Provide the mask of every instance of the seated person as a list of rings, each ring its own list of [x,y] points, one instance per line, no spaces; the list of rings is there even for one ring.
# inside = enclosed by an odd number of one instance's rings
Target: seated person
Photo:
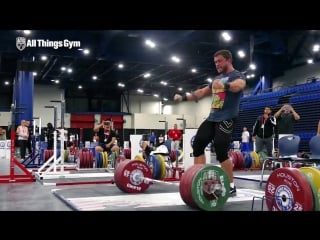
[[[99,145],[96,146],[95,149],[96,152],[104,152],[102,151],[111,152],[115,152],[118,157],[119,153],[119,147],[115,144],[116,138],[115,130],[114,132],[111,128],[111,121],[103,121],[103,122],[95,126],[93,130],[98,133],[99,139]]]
[[[154,148],[150,146],[147,141],[142,141],[141,145],[140,143],[142,150],[142,155],[144,159],[146,159],[154,149],[152,149]]]

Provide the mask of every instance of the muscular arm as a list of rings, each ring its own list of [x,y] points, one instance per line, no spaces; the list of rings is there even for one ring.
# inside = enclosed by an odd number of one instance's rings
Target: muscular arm
[[[207,86],[205,87],[204,87],[193,92],[193,94],[191,94],[187,95],[187,100],[190,101],[196,101],[201,99],[206,96],[211,95],[212,93],[211,89]]]
[[[237,79],[229,83],[230,85],[229,91],[234,92],[239,92],[243,90],[246,86],[246,81],[242,79]]]
[[[213,82],[213,85],[212,85],[214,89],[223,89],[227,87],[226,84],[230,86],[227,89],[228,91],[233,92],[239,92],[243,90],[246,86],[246,81],[242,79],[239,78],[225,84],[219,79],[215,79]]]

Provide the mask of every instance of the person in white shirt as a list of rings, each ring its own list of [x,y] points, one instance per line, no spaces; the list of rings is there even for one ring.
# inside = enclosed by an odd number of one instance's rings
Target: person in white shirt
[[[17,137],[18,135],[18,143],[20,148],[20,152],[21,160],[24,160],[26,154],[27,142],[29,135],[29,133],[27,125],[27,121],[25,120],[21,120],[21,125],[18,126],[16,132]]]
[[[247,131],[247,127],[243,127],[243,129],[241,139],[241,151],[244,152],[249,152],[250,150],[249,142],[250,140],[250,134],[248,130]]]

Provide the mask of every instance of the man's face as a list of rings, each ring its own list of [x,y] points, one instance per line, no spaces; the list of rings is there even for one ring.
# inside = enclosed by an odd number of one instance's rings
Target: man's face
[[[264,109],[264,113],[266,114],[270,114],[271,113],[271,109],[267,107]]]
[[[104,123],[103,128],[106,130],[110,130],[111,125],[109,124],[111,123]]]
[[[219,56],[214,57],[214,61],[216,68],[219,74],[220,73],[226,73],[229,65],[230,64],[230,60],[228,60],[221,55],[217,55]]]

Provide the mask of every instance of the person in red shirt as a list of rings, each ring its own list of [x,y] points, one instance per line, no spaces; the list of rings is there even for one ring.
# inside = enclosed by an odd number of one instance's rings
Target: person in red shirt
[[[171,144],[171,150],[179,150],[181,138],[182,138],[182,131],[178,129],[177,124],[174,124],[174,128],[169,130],[168,132],[168,136],[171,141],[172,141]]]

